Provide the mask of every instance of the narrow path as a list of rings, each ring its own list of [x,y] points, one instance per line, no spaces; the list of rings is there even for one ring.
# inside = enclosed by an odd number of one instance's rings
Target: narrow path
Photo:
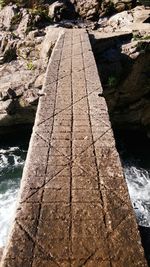
[[[114,137],[112,131],[106,103],[103,97],[101,97],[102,89],[88,36],[85,30],[68,30],[58,39],[48,66],[43,91],[43,96],[41,96],[27,158],[21,185],[19,202],[15,221],[1,267],[112,267],[142,267],[147,266],[145,261],[133,210],[131,205],[118,154],[116,150]]]

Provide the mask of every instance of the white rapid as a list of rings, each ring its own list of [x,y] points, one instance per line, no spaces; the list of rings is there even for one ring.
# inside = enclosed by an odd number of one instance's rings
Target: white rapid
[[[19,189],[20,181],[25,160],[26,151],[23,150],[18,147],[5,147],[7,148],[0,149],[0,248],[4,247],[6,243],[7,238],[10,226],[14,216],[14,213],[16,205],[17,194]]]
[[[134,165],[136,164],[127,164],[127,162],[124,166],[124,171],[129,191],[132,202],[136,215],[138,222],[140,226],[150,227],[150,171],[137,166]]]

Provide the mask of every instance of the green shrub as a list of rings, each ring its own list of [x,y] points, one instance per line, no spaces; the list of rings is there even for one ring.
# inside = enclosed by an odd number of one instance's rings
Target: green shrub
[[[34,70],[35,68],[35,67],[32,61],[29,61],[27,64],[27,69],[30,70]]]

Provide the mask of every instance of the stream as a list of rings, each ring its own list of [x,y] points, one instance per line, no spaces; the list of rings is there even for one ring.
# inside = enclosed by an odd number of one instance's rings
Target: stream
[[[25,161],[28,147],[29,140],[31,132],[28,129],[20,129],[11,133],[0,137],[0,248],[3,248],[5,246],[10,227],[15,213],[16,201],[20,185],[20,182]]]
[[[117,142],[117,148],[121,158],[125,176],[128,187],[129,192],[132,203],[136,216],[139,227],[140,232],[143,245],[145,251],[145,255],[150,267],[150,140],[144,134],[135,132],[117,132],[115,135]]]

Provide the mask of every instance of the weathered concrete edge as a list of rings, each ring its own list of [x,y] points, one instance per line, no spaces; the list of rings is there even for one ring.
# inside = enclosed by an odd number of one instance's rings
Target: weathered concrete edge
[[[41,101],[41,99],[39,99],[39,101],[35,118],[34,126],[33,127],[28,149],[27,155],[24,167],[21,180],[20,187],[17,199],[16,207],[13,219],[13,222],[11,227],[9,233],[7,240],[6,245],[4,249],[0,263],[0,267],[2,267],[6,258],[10,248],[10,244],[12,239],[12,235],[14,230],[16,226],[16,222],[17,212],[18,208],[22,205],[20,201],[21,201],[22,196],[27,180],[26,178],[28,174],[27,172],[28,168],[29,162],[32,161],[31,155],[32,151],[32,147],[34,140],[34,139],[36,132],[36,128],[35,128],[38,123],[39,119],[39,113]],[[49,68],[53,60],[54,54],[54,52],[58,44],[60,39],[64,34],[64,32],[60,32],[60,33],[54,47],[48,64],[47,68],[43,85],[41,92],[41,95],[44,94],[44,90],[46,87],[46,80]]]

